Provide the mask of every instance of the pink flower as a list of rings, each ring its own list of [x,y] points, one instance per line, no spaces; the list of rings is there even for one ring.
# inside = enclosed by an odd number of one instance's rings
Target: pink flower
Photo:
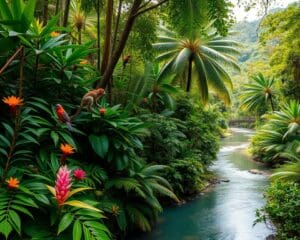
[[[55,196],[57,201],[59,205],[61,205],[66,201],[69,196],[70,191],[71,183],[70,171],[68,170],[67,166],[64,166],[60,167],[57,174],[57,178],[55,184]]]
[[[76,180],[83,180],[85,178],[86,174],[84,170],[80,169],[75,169],[77,170],[74,170],[73,174]]]

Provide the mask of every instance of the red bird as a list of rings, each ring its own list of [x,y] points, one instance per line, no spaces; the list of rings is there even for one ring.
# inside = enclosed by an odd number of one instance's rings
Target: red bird
[[[66,123],[67,127],[68,127],[69,131],[72,131],[73,128],[72,127],[70,118],[68,114],[64,109],[61,104],[57,104],[56,107],[56,113],[58,117],[61,122]]]

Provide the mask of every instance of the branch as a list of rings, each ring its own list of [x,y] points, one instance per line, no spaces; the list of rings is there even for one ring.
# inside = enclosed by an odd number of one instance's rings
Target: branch
[[[139,7],[139,11],[140,10],[148,5],[152,0],[148,0],[148,1]]]
[[[0,70],[0,76],[6,68],[7,68],[20,52],[21,51],[23,50],[23,46],[21,46],[21,47],[16,50],[16,51],[11,57]]]
[[[142,14],[158,7],[168,1],[169,0],[162,0],[162,1],[156,4],[151,6],[151,7],[146,8],[143,10],[141,10],[134,15],[134,17],[136,17]]]

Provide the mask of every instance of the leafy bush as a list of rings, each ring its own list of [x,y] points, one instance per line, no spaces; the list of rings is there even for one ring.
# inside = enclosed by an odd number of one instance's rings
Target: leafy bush
[[[177,196],[185,196],[194,194],[202,190],[206,183],[204,175],[205,170],[204,166],[200,163],[199,159],[191,157],[188,158],[176,160],[169,164],[169,168],[167,170],[165,174],[165,178],[170,182],[173,189]]]
[[[219,148],[220,127],[223,122],[218,120],[221,119],[219,114],[212,110],[205,110],[203,106],[195,104],[193,107],[191,99],[184,97],[178,99],[177,108],[174,115],[179,117],[182,120],[184,120],[184,126],[181,130],[186,136],[189,141],[187,143],[187,150],[190,151],[195,152],[200,156],[199,160],[206,165],[216,158],[216,154]]]
[[[177,119],[162,115],[158,114],[149,114],[141,116],[150,124],[150,128],[149,128],[151,135],[144,139],[145,145],[144,152],[148,162],[154,162],[162,164],[167,164],[171,162],[176,159],[186,146],[186,137],[183,133],[179,128],[184,129],[184,123]]]
[[[300,235],[300,221],[299,223],[300,215],[300,189],[299,184],[291,182],[285,182],[275,181],[269,188],[266,193],[267,205],[257,212],[258,221],[266,221],[267,218],[270,218],[277,228],[277,234],[278,239],[283,240],[294,240],[299,239]]]

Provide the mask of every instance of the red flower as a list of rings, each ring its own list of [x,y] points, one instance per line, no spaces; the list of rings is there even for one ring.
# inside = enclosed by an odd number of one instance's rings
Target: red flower
[[[101,116],[104,116],[107,110],[104,108],[100,108],[99,111]]]
[[[75,169],[77,170],[74,170],[73,174],[75,178],[75,179],[79,181],[84,179],[86,176],[86,174],[84,170],[80,169]]]
[[[71,185],[71,181],[70,172],[67,167],[68,166],[62,166],[64,167],[60,167],[57,174],[57,178],[55,184],[55,196],[57,201],[59,205],[61,205],[66,201],[69,196]]]

